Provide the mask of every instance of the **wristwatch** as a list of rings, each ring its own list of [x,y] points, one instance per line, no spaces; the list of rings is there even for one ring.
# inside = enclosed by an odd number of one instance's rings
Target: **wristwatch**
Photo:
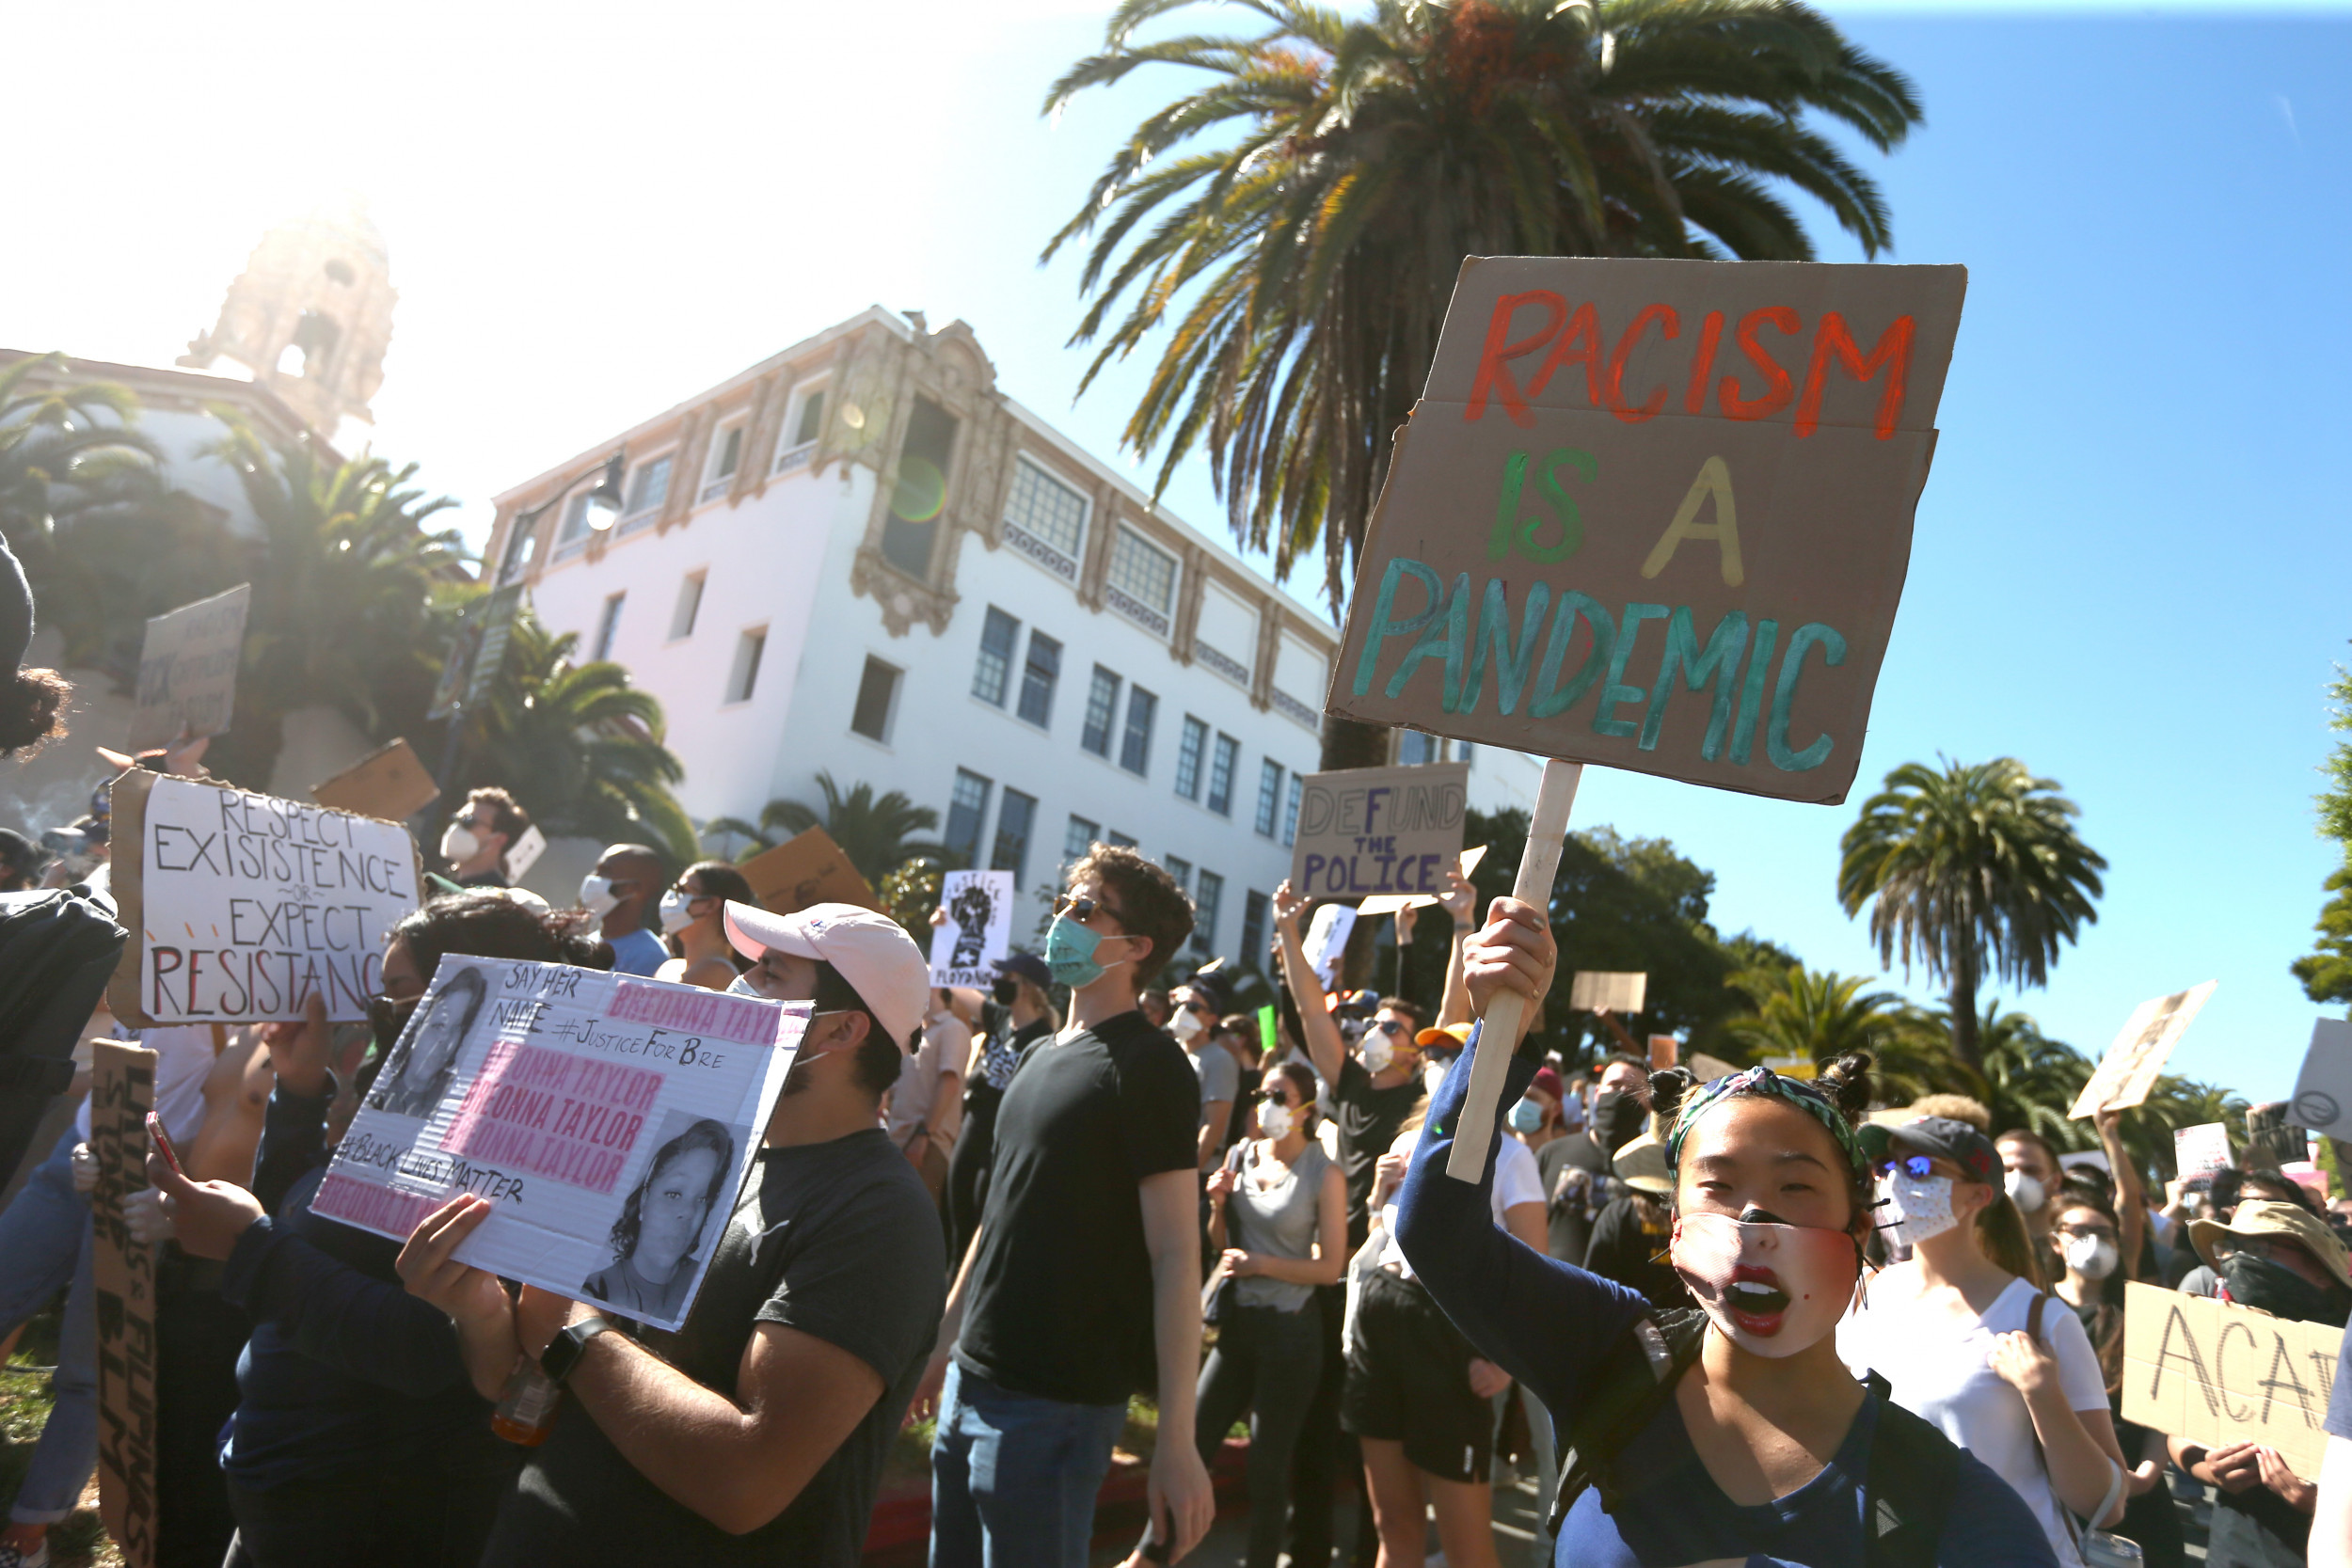
[[[540,1358],[541,1370],[550,1382],[561,1386],[577,1365],[588,1342],[600,1334],[614,1329],[616,1325],[601,1316],[593,1316],[564,1327],[553,1338]]]

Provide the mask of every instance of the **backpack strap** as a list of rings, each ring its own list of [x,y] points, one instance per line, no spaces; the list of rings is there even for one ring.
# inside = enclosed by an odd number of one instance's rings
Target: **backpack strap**
[[[1600,1489],[1604,1507],[1613,1511],[1625,1497],[1614,1468],[1617,1456],[1654,1418],[1700,1351],[1707,1321],[1704,1311],[1692,1308],[1644,1315],[1626,1327],[1602,1359],[1579,1417],[1565,1435],[1569,1440],[1560,1457],[1561,1477],[1549,1517],[1550,1533],[1556,1537],[1570,1508],[1588,1486]]]
[[[1870,1394],[1878,1402],[1877,1421],[1864,1481],[1862,1514],[1865,1536],[1864,1568],[1932,1568],[1959,1477],[1961,1450],[1942,1431],[1915,1413],[1891,1402],[1888,1381],[1873,1370],[1865,1377]]]

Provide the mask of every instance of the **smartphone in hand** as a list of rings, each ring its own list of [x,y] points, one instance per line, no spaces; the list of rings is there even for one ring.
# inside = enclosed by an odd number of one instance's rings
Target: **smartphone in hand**
[[[172,1143],[158,1115],[151,1110],[145,1117],[145,1124],[151,1139],[173,1174],[186,1180],[185,1174]]]

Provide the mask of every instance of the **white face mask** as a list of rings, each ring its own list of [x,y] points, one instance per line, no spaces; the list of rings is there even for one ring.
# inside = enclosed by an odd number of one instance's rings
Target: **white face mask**
[[[2028,1212],[2038,1212],[2045,1205],[2047,1195],[2043,1183],[2037,1178],[2026,1172],[2013,1170],[2007,1174],[2004,1190],[2020,1210]]]
[[[620,900],[612,893],[612,878],[592,874],[583,878],[580,888],[579,902],[593,916],[600,918],[615,908]]]
[[[1884,1212],[1894,1223],[1891,1228],[1895,1239],[1912,1245],[1953,1228],[1959,1222],[1951,1208],[1952,1179],[1939,1175],[1918,1180],[1899,1171],[1891,1173],[1881,1184],[1881,1195],[1888,1201]]]
[[[461,823],[453,822],[445,832],[439,846],[439,852],[443,860],[454,865],[471,859],[479,852],[482,847],[479,839],[470,828]]]
[[[2117,1243],[2103,1237],[2085,1236],[2068,1239],[2064,1253],[2068,1266],[2088,1279],[2103,1279],[2111,1274],[2117,1265],[2119,1255]]]
[[[1384,1031],[1368,1029],[1362,1037],[1359,1049],[1362,1063],[1367,1071],[1375,1075],[1387,1069],[1393,1062],[1394,1054],[1388,1034]]]
[[[660,918],[661,929],[665,935],[675,935],[692,924],[694,918],[690,911],[690,905],[693,900],[674,889],[664,894],[660,906]]]
[[[1169,1033],[1180,1042],[1188,1044],[1200,1037],[1205,1026],[1196,1012],[1188,1007],[1180,1007],[1172,1015],[1168,1027]]]
[[[726,994],[736,995],[763,1000],[767,1000],[764,993],[754,988],[745,975],[740,974],[726,987]]]
[[[1271,1140],[1279,1140],[1288,1135],[1293,1130],[1295,1123],[1295,1114],[1289,1104],[1276,1101],[1267,1101],[1261,1104],[1258,1114],[1259,1126],[1262,1135]]]

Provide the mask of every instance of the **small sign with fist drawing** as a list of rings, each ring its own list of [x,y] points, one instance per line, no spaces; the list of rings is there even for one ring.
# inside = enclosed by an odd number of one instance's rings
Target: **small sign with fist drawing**
[[[988,988],[993,981],[995,964],[1009,953],[1015,888],[1011,870],[947,872],[944,879],[941,907],[946,918],[933,929],[930,956],[931,982],[936,987]]]

